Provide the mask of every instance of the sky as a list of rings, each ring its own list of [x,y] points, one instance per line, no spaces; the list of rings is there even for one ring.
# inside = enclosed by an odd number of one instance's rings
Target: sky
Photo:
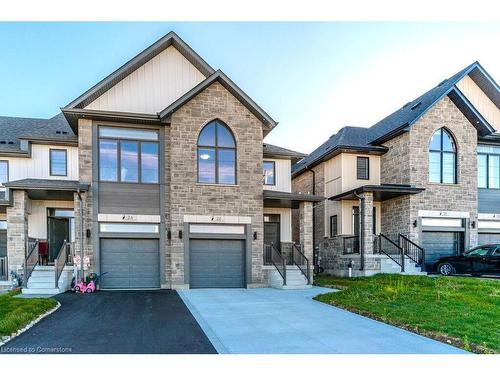
[[[215,69],[221,69],[279,123],[264,141],[303,152],[309,153],[344,126],[370,126],[476,60],[500,83],[500,23],[367,23],[363,22],[299,23],[180,23],[125,23],[119,22],[97,23],[23,23],[5,22],[0,24],[0,116],[11,116],[47,118],[54,116],[64,106],[168,32],[173,30]]]

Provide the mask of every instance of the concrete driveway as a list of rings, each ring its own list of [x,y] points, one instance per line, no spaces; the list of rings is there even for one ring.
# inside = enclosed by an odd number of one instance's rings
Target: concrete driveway
[[[325,304],[312,300],[313,296],[326,292],[332,292],[328,289],[316,287],[308,290],[288,291],[267,288],[263,289],[213,289],[180,291],[180,295],[219,353],[351,353],[368,354],[372,353],[387,354],[399,353],[438,354],[467,353],[459,349],[365,317]]]
[[[166,291],[103,291],[93,294],[83,294],[65,293],[54,297],[62,303],[59,309],[27,331],[0,348],[1,353],[162,353],[216,353],[214,348],[176,292]]]

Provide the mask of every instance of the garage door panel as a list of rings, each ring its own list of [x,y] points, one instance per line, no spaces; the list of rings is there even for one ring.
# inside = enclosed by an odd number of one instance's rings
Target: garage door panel
[[[245,282],[244,261],[245,257],[243,240],[209,240],[190,240],[190,288],[216,288],[245,287]]]
[[[500,233],[479,233],[478,240],[478,245],[493,244],[500,244]]]
[[[101,272],[108,272],[103,277],[101,284],[102,288],[116,289],[139,288],[160,288],[159,269],[159,249],[158,240],[154,239],[101,239]]]
[[[426,263],[430,265],[437,261],[439,258],[457,255],[461,246],[461,233],[457,232],[422,232],[423,239],[422,244],[425,250]]]

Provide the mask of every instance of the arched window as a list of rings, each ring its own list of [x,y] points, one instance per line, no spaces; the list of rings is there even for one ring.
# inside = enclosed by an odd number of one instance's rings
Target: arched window
[[[452,136],[446,129],[442,128],[436,131],[432,136],[429,148],[429,182],[456,184],[457,182],[456,164],[457,156],[456,147]]]
[[[223,184],[236,184],[236,145],[235,140],[230,130],[225,124],[218,120],[214,120],[209,123],[201,130],[198,140],[198,183]]]

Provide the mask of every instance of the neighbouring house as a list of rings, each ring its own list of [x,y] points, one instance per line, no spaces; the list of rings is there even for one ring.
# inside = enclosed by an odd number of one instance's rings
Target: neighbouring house
[[[215,70],[172,31],[61,109],[61,113],[49,120],[2,117],[0,143],[0,254],[3,280],[9,280],[11,270],[24,276],[26,292],[35,293],[57,292],[66,289],[68,276],[63,283],[60,279],[68,270],[67,265],[74,261],[86,271],[103,275],[100,287],[106,289],[245,287],[273,286],[280,287],[309,287],[312,280],[312,203],[323,200],[319,196],[291,193],[291,165],[306,155],[265,143],[263,139],[277,124],[269,115],[220,70]],[[292,208],[301,212],[299,241],[292,243]]]
[[[479,63],[475,62],[369,128],[345,126],[309,155],[292,166],[292,192],[317,194],[328,198],[314,205],[314,244],[318,248],[321,265],[329,273],[346,276],[351,268],[352,275],[369,275],[381,272],[402,272],[419,273],[442,257],[461,253],[479,244],[500,243],[500,106],[500,88]],[[294,228],[298,226],[298,220],[294,220]]]

